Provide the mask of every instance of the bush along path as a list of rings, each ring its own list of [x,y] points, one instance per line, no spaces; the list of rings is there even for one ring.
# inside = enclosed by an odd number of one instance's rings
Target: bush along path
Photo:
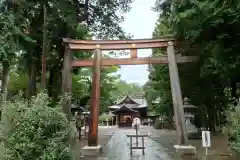
[[[4,135],[4,140],[2,141],[1,154],[0,160],[21,160],[28,159],[51,160],[72,160],[72,154],[69,147],[69,136],[71,133],[71,126],[65,117],[61,110],[61,107],[57,105],[53,107],[50,106],[50,101],[48,97],[45,93],[40,93],[29,102],[16,97],[16,100],[12,102],[8,102],[3,106],[2,127],[1,129]]]

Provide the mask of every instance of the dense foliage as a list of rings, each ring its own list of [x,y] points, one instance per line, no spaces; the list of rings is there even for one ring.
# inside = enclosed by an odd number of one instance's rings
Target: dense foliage
[[[69,147],[70,141],[69,136],[71,133],[71,126],[66,117],[61,111],[59,105],[54,108],[49,106],[50,100],[46,94],[40,93],[29,102],[21,98],[16,98],[16,100],[11,102],[10,101],[6,102],[3,106],[3,117],[1,129],[1,133],[3,133],[4,137],[2,143],[3,147],[1,151],[1,159],[4,160],[27,159],[55,160],[63,159],[68,160],[72,159],[72,155]]]
[[[238,155],[240,152],[240,133],[239,135],[240,131],[240,104],[238,104],[236,108],[233,110],[229,112],[228,117],[228,124],[226,130],[227,128],[227,133],[229,137],[230,145],[231,149],[237,153]]]
[[[222,1],[216,0],[212,1],[208,0],[198,1],[167,1],[157,0],[155,10],[160,13],[153,35],[154,39],[166,35],[171,34],[175,35],[176,39],[181,42],[184,42],[182,46],[177,48],[176,52],[185,55],[197,55],[201,59],[196,63],[179,65],[179,72],[183,97],[187,97],[193,105],[197,106],[195,123],[200,127],[206,127],[213,131],[218,127],[225,123],[226,117],[225,112],[229,105],[227,104],[232,104],[236,105],[236,100],[239,96],[238,88],[239,78],[239,57],[240,55],[238,51],[240,47],[239,42],[239,12],[240,4],[233,1]],[[156,106],[156,110],[170,116],[172,112],[171,98],[168,71],[168,66],[153,65],[150,69],[150,80],[147,85],[150,85],[147,95],[148,100],[151,101],[155,99],[157,95],[161,97],[161,103]],[[152,55],[166,54],[164,50],[154,50]]]
[[[1,77],[2,83],[1,88],[2,96],[1,103],[4,103],[7,98],[17,94],[22,91],[24,97],[29,99],[42,89],[46,89],[54,104],[58,103],[61,92],[61,75],[64,50],[64,46],[62,42],[62,37],[77,39],[91,39],[95,38],[108,39],[121,39],[130,37],[123,30],[120,25],[123,20],[123,15],[130,10],[131,0],[102,1],[102,0],[91,1],[87,0],[81,1],[71,1],[67,0],[59,1],[52,0],[48,1],[43,0],[39,1],[26,0],[18,1],[6,1],[1,1],[0,14],[2,15],[0,21],[0,47]],[[77,104],[79,99],[91,94],[91,69],[78,68],[73,70],[73,102]],[[114,90],[114,81],[120,78],[114,74],[120,67],[114,66],[102,69],[102,77],[101,86],[105,87],[101,94],[101,106],[106,106],[111,104],[109,97],[110,90]],[[42,85],[43,80],[41,76],[43,66],[41,62],[42,55],[46,57],[47,61],[46,72],[46,86]],[[89,52],[73,52],[73,58],[78,59],[89,58],[93,54]]]
[[[21,0],[17,1],[1,0],[0,5],[0,58],[1,84],[0,108],[3,113],[4,128],[2,125],[1,130],[6,132],[3,146],[4,150],[4,154],[2,159],[41,159],[70,159],[70,154],[66,137],[69,133],[70,129],[65,118],[59,111],[60,107],[59,105],[61,94],[62,66],[64,51],[64,46],[61,38],[83,39],[126,39],[131,36],[124,32],[120,24],[123,20],[124,13],[130,11],[130,5],[133,0],[116,0],[112,1],[104,0],[47,0],[41,0],[37,1],[29,0]],[[101,97],[100,112],[107,112],[107,106],[112,105],[117,99],[116,95],[122,96],[123,92],[119,92],[121,87],[118,84],[120,80],[119,75],[114,74],[119,70],[120,66],[102,67],[101,74]],[[92,70],[89,68],[74,68],[72,71],[72,102],[78,105],[81,99],[87,97],[91,97],[91,83]],[[78,51],[72,53],[72,59],[85,59],[92,57],[92,52]],[[42,90],[46,90],[47,95],[40,95],[32,99],[36,95]],[[41,77],[43,70],[46,70],[46,80]],[[46,57],[46,68],[42,61],[42,57]],[[117,56],[111,52],[104,56]],[[132,85],[126,83],[125,88],[131,88]],[[20,93],[21,99],[15,99],[15,98]],[[5,122],[6,114],[9,119]],[[47,101],[48,96],[52,101]]]
[[[126,81],[122,80],[118,80],[116,83],[116,90],[112,90],[111,93],[113,100],[116,101],[118,99],[120,99],[127,95],[128,95],[132,96],[136,98],[139,97],[143,97],[144,95],[143,87],[140,85],[136,83],[127,83]]]

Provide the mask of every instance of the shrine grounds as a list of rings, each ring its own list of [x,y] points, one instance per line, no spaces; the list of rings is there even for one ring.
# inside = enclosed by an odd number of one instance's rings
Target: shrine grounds
[[[151,137],[145,138],[145,155],[142,155],[141,150],[134,150],[132,156],[130,155],[130,151],[129,147],[130,143],[126,135],[131,134],[135,134],[135,130],[130,128],[119,128],[115,126],[99,126],[99,144],[103,146],[103,152],[100,156],[84,157],[81,154],[81,148],[87,144],[87,140],[81,140],[76,143],[74,151],[76,156],[76,160],[130,160],[191,160],[195,159],[200,160],[236,160],[240,159],[240,157],[231,154],[228,148],[228,144],[227,137],[221,134],[212,137],[212,146],[213,147],[209,148],[208,156],[205,155],[205,149],[201,145],[201,139],[189,140],[189,143],[197,148],[197,153],[196,157],[189,156],[187,157],[179,157],[176,153],[173,147],[177,142],[177,136],[175,131],[165,130],[157,130],[151,127],[143,126],[140,130],[140,134],[149,134],[149,132]]]

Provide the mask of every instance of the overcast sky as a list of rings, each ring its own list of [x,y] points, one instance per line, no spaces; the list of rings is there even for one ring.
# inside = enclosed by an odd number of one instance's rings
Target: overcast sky
[[[151,38],[152,38],[152,33],[154,29],[157,18],[157,13],[153,12],[151,8],[154,6],[155,0],[134,0],[136,1],[132,4],[132,8],[130,12],[126,14],[125,21],[122,25],[125,31],[133,35],[134,39]],[[134,82],[138,83],[143,84],[148,80],[148,76],[147,65],[134,65],[130,66],[124,65],[126,66],[121,66],[121,70],[119,72],[120,76],[121,74],[121,79],[125,80],[128,82]],[[147,57],[151,55],[151,49],[146,49],[144,50],[139,50],[138,52],[140,57]]]

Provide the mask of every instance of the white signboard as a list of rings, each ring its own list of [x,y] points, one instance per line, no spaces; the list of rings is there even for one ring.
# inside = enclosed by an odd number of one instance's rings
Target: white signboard
[[[202,131],[202,146],[208,148],[206,147],[211,147],[211,140],[210,135],[210,131]]]

